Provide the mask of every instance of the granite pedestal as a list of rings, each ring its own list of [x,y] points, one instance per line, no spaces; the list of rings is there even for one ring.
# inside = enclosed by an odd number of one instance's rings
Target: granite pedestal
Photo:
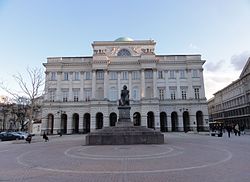
[[[130,111],[131,107],[127,106],[120,106],[119,108],[118,106],[119,112],[119,119],[115,127],[104,127],[103,129],[97,130],[91,133],[86,136],[86,145],[121,145],[142,144],[163,144],[164,142],[164,135],[158,131],[157,131],[153,129],[146,128],[145,126],[133,126],[133,123],[131,122],[130,115]]]

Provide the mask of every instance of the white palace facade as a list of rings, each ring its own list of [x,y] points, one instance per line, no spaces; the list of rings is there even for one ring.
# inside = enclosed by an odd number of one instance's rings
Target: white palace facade
[[[163,131],[199,131],[206,130],[208,125],[208,112],[207,101],[205,97],[203,74],[203,65],[205,61],[201,59],[201,55],[158,55],[154,54],[156,42],[152,40],[133,40],[129,38],[124,37],[111,41],[95,41],[92,43],[93,51],[93,55],[84,57],[53,57],[47,58],[47,63],[42,64],[46,67],[46,73],[45,94],[42,115],[42,131],[51,134],[57,134],[59,131],[65,134],[78,133],[85,133],[108,126],[114,126],[119,119],[118,108],[118,102],[122,88],[125,84],[130,92],[131,119],[135,126],[144,126]]]

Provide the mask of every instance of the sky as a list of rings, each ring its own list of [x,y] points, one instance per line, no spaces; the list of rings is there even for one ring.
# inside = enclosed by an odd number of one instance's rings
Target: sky
[[[13,76],[19,73],[26,77],[27,73],[26,68],[39,68],[44,69],[42,63],[46,62],[47,57],[80,56],[92,56],[92,50],[91,43],[94,41],[111,41],[121,37],[130,37],[136,40],[143,40],[152,39],[156,41],[156,54],[160,54],[164,55],[171,54],[201,54],[203,60],[207,60],[204,66],[204,78],[206,98],[210,99],[213,94],[226,86],[238,78],[250,54],[250,0],[137,0],[107,0],[103,1],[99,0],[38,0],[34,1],[30,0],[0,0],[0,61],[1,65],[0,74],[0,81],[10,89],[18,91],[19,88]],[[7,94],[2,90],[0,90],[0,95]]]

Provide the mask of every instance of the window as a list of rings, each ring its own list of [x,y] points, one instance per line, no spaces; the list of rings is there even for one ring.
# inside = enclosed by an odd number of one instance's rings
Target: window
[[[96,76],[97,80],[104,80],[104,71],[102,70],[97,70],[96,74],[98,74]]]
[[[140,78],[140,72],[138,71],[133,71],[132,74],[132,80],[139,80]]]
[[[87,71],[89,72],[85,72],[85,78],[86,80],[90,80],[91,78],[91,72]]]
[[[161,88],[159,88],[159,98],[160,100],[164,100],[164,95],[165,89]]]
[[[69,73],[68,72],[64,72],[64,80],[67,81],[69,80]]]
[[[117,72],[112,72],[114,71],[110,72],[109,76],[110,74],[110,80],[117,80]]]
[[[174,70],[170,70],[170,79],[175,79],[175,71]]]
[[[116,101],[118,98],[118,93],[116,88],[115,87],[111,87],[110,89],[109,96],[110,101]]]
[[[139,91],[138,87],[134,87],[132,90],[132,99],[135,100],[139,100]]]
[[[198,70],[193,70],[193,77],[195,78],[199,77],[198,72]]]
[[[194,88],[195,98],[195,99],[199,99],[200,97],[199,92],[199,88]]]
[[[180,78],[186,78],[185,71],[186,70],[180,70]]]
[[[122,79],[124,80],[128,80],[128,72],[126,71],[124,72],[122,72]]]
[[[163,75],[163,71],[158,71],[158,77],[159,79],[163,79],[164,78]]]
[[[183,101],[184,100],[188,99],[187,98],[187,90],[186,89],[182,89],[181,92]]]
[[[62,98],[63,102],[67,102],[68,101],[68,97],[69,93],[68,91],[62,91]]]
[[[48,94],[49,92],[49,100],[50,102],[54,102],[55,100],[56,91],[54,88],[53,90],[49,90]]]
[[[153,70],[145,70],[145,79],[152,79],[153,77]]]
[[[51,72],[51,80],[55,81],[56,79],[56,72]]]
[[[171,100],[175,100],[176,98],[176,90],[171,89],[170,92],[170,96]]]
[[[74,80],[80,80],[80,72],[74,72]]]
[[[73,89],[73,98],[74,102],[78,102],[79,100],[79,93],[80,89]]]
[[[86,89],[84,90],[85,96],[85,101],[90,101],[91,97],[91,89]]]
[[[122,49],[118,52],[117,56],[131,56],[131,53],[126,49]]]

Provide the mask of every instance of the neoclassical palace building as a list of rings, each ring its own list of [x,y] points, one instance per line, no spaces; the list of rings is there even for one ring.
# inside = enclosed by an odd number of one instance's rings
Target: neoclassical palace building
[[[131,119],[135,126],[144,126],[163,131],[201,131],[208,128],[208,112],[207,101],[205,97],[203,75],[203,65],[205,61],[201,59],[201,55],[155,55],[155,48],[156,42],[153,40],[132,40],[131,38],[123,37],[112,41],[94,41],[92,44],[93,52],[93,56],[77,57],[49,57],[44,65],[46,69],[46,77],[45,92],[42,121],[42,132],[46,132],[49,134],[56,134],[60,131],[65,134],[78,133],[85,133],[108,126],[114,126],[118,120],[118,103],[123,86],[126,85],[130,93]]]

